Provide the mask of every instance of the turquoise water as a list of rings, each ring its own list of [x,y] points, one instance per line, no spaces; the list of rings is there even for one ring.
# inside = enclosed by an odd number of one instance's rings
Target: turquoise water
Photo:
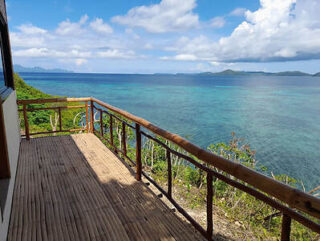
[[[230,141],[231,132],[235,132],[239,137],[243,137],[257,152],[257,160],[276,174],[287,174],[303,181],[308,190],[320,184],[320,78],[316,77],[233,76],[221,77],[182,75],[128,75],[94,74],[59,74],[37,73],[22,73],[21,75],[27,83],[47,93],[72,97],[79,97],[92,96],[144,118],[165,129],[183,136],[204,148],[213,143]]]

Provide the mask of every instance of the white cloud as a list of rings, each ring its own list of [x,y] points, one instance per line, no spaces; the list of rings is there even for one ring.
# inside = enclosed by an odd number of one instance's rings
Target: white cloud
[[[43,34],[47,33],[47,30],[34,26],[31,24],[22,24],[24,25],[20,25],[18,28],[22,33],[27,34],[33,35],[34,34]]]
[[[173,46],[166,49],[176,52],[177,56],[182,55],[195,55],[197,59],[218,62],[232,62],[281,61],[320,58],[320,16],[318,12],[320,8],[320,1],[316,0],[260,0],[261,6],[258,10],[253,12],[249,11],[245,12],[246,21],[244,21],[234,30],[230,36],[221,38],[219,41],[213,41],[205,36],[201,36],[193,38],[182,38]]]
[[[126,30],[125,28],[125,33],[129,35],[133,38],[137,40],[138,39],[140,39],[140,36],[133,31],[132,29],[128,28]]]
[[[231,12],[230,13],[229,15],[232,16],[244,16],[246,11],[248,10],[244,8],[237,8],[235,9]]]
[[[90,27],[95,31],[99,33],[108,34],[114,33],[113,32],[113,30],[110,25],[109,25],[103,21],[104,20],[100,18],[96,18],[95,20],[90,23]]]
[[[178,31],[185,30],[192,28],[197,27],[199,23],[198,15],[191,11],[196,7],[196,0],[162,0],[159,4],[155,4],[147,6],[141,6],[130,9],[127,14],[123,16],[116,16],[112,18],[113,22],[132,27],[140,27],[145,29],[149,32],[156,33],[161,33]]]
[[[88,15],[85,15],[80,18],[79,22],[72,22],[68,19],[65,21],[61,22],[56,30],[56,33],[62,35],[78,35],[83,34],[85,30],[81,27],[87,22],[88,18]]]
[[[76,60],[75,58],[75,62],[77,66],[79,66],[84,64],[88,62],[86,59],[81,58],[77,58]]]
[[[68,19],[59,23],[56,29],[52,30],[41,28],[30,23],[18,26],[15,30],[10,32],[11,43],[15,60],[25,60],[31,57],[33,62],[44,60],[69,64],[73,66],[83,68],[94,61],[101,63],[109,59],[141,60],[147,57],[156,61],[164,60],[189,61],[179,64],[185,66],[203,62],[207,68],[227,68],[230,63],[248,62],[281,61],[312,59],[320,59],[320,15],[318,11],[320,4],[320,0],[260,0],[262,6],[256,11],[245,11],[245,20],[236,27],[229,36],[219,38],[214,33],[213,28],[223,27],[228,17],[238,15],[241,11],[237,9],[222,17],[215,17],[209,22],[199,22],[198,15],[193,12],[196,6],[196,0],[162,0],[159,4],[137,7],[132,9],[124,16],[116,16],[112,21],[128,25],[124,30],[113,30],[109,24],[100,18],[91,19],[86,15],[82,16],[80,20],[74,22]],[[168,34],[149,34],[134,27],[141,27],[153,33],[177,32]],[[181,31],[197,27],[196,31],[188,31],[187,37],[181,37]],[[151,66],[154,61],[148,61],[147,65]],[[108,34],[108,38],[101,35]],[[144,52],[150,56],[143,56]],[[213,40],[210,36],[215,36]]]
[[[210,26],[214,28],[220,28],[224,27],[224,26],[226,23],[225,19],[223,18],[225,17],[216,17],[210,20]]]
[[[45,39],[44,37],[39,35],[37,36],[30,36],[29,34],[25,34],[20,32],[19,33],[15,32],[10,32],[10,39],[12,47],[41,47],[45,45]]]
[[[150,50],[155,48],[154,47],[151,43],[147,43],[144,45],[144,49]]]
[[[111,49],[103,51],[97,53],[98,56],[102,58],[120,59],[131,59],[137,57],[134,52],[135,51],[124,51],[116,49]]]
[[[190,54],[181,54],[171,57],[166,56],[160,57],[160,59],[165,60],[171,60],[186,61],[196,61],[197,59],[198,58],[194,55]]]
[[[30,24],[19,25],[16,29],[19,31],[10,32],[10,34],[13,56],[17,59],[21,59],[32,58],[34,62],[36,58],[56,60],[60,63],[72,64],[78,66],[86,64],[89,60],[106,59],[126,59],[141,58],[143,55],[136,55],[132,48],[138,45],[140,49],[144,49],[145,42],[137,43],[137,38],[133,39],[123,38],[123,35],[113,34],[113,29],[105,22],[101,18],[97,18],[88,23],[89,16],[85,15],[77,22],[72,22],[68,19],[59,23],[57,28],[52,31],[39,28]],[[108,38],[102,38],[100,34],[108,34]],[[128,34],[135,35],[133,31]]]
[[[13,56],[22,57],[43,57],[47,56],[48,52],[49,51],[45,48],[29,48],[31,49],[27,49],[21,50],[13,51]]]
[[[87,57],[91,57],[91,53],[89,52],[82,52],[77,50],[61,51],[45,48],[28,48],[30,49],[15,50],[13,51],[13,55],[17,57],[44,57],[55,58],[53,57],[62,58],[62,57],[69,58],[77,58],[81,57],[82,58]]]

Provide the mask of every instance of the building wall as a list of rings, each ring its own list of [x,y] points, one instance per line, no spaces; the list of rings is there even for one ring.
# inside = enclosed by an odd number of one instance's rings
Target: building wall
[[[19,154],[20,143],[21,139],[20,134],[20,127],[16,99],[16,93],[17,92],[13,91],[3,104],[4,119],[5,125],[9,158],[11,174],[11,179],[10,177],[9,182],[7,196],[3,216],[3,220],[0,220],[0,241],[5,241],[7,237],[8,225],[9,225],[11,210],[13,193],[14,189],[15,179]]]

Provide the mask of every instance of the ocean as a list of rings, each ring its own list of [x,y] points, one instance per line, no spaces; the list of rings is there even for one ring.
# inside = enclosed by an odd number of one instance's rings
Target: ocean
[[[307,191],[320,185],[320,77],[250,76],[217,76],[183,75],[95,74],[66,73],[20,73],[21,77],[29,84],[49,94],[73,97],[83,97],[92,96],[150,121],[162,128],[182,136],[205,149],[211,144],[230,141],[232,132],[244,139],[256,152],[257,165],[262,164],[275,174],[286,174],[304,182]]]

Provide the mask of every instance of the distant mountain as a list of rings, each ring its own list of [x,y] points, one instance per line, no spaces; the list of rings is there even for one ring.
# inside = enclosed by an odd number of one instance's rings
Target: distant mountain
[[[320,77],[320,72],[315,74],[314,75],[314,76],[319,77]]]
[[[22,66],[17,64],[13,66],[15,72],[28,72],[45,73],[72,73],[72,71],[70,71],[62,69],[57,69],[59,68],[53,69],[47,69],[39,67],[30,67],[32,68]]]
[[[310,74],[298,71],[287,71],[285,72],[281,72],[275,73],[272,75],[281,76],[311,76]]]
[[[229,70],[225,70],[221,72],[211,73],[213,72],[208,72],[200,73],[200,75],[207,75],[222,76],[237,75],[249,75],[249,73],[248,72],[240,71],[236,71],[228,69]]]
[[[221,72],[215,72],[217,73],[207,72],[197,74],[199,75],[218,76],[223,76],[242,75],[249,75],[276,76],[312,76],[310,74],[298,71],[288,71],[284,72],[272,73],[260,71],[256,72],[242,71],[236,71],[228,69]],[[318,73],[319,75],[320,77],[320,73]]]

